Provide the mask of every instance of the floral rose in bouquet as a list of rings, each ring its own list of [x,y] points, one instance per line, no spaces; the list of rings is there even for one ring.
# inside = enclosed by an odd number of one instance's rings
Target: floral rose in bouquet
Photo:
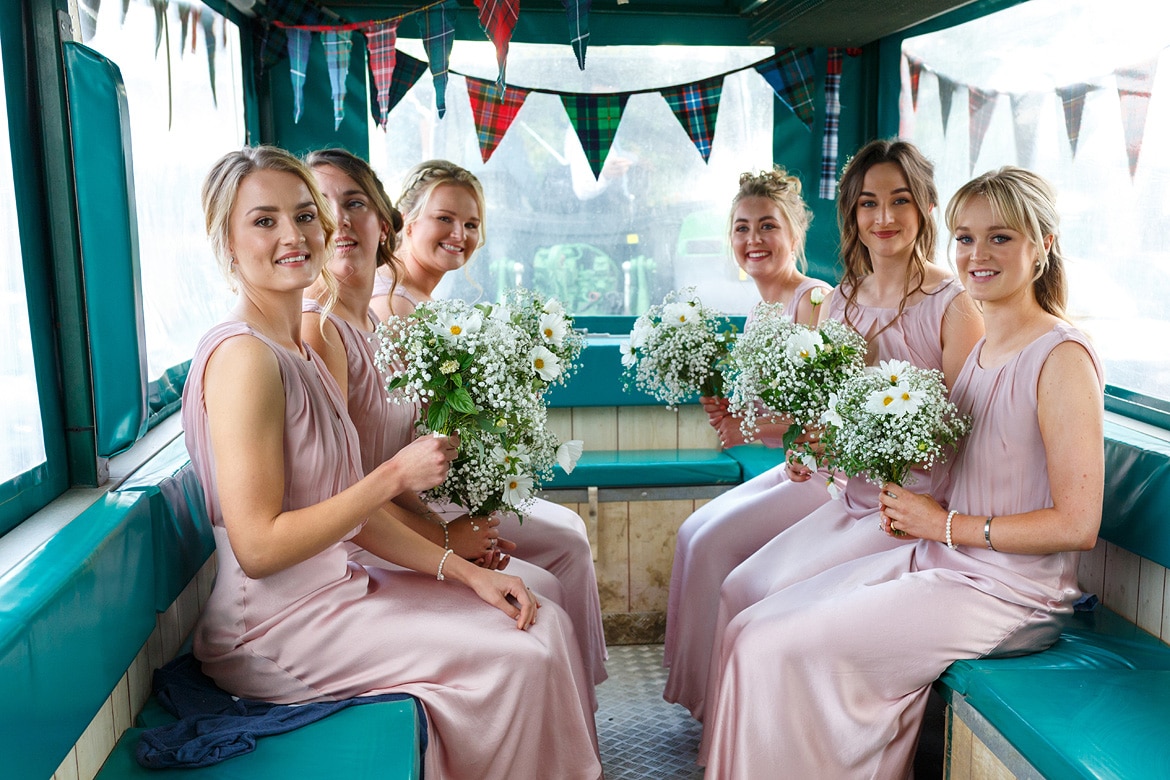
[[[879,486],[889,482],[904,484],[912,467],[929,469],[946,457],[948,447],[958,442],[970,430],[970,421],[948,399],[942,373],[933,369],[922,369],[903,361],[882,361],[879,367],[869,369],[849,380],[835,393],[829,409],[822,418],[827,427],[821,439],[835,467],[850,477],[862,475]]]
[[[762,408],[768,413],[786,418],[791,423],[784,437],[784,445],[794,457],[804,459],[810,467],[815,467],[816,454],[799,450],[795,440],[805,428],[819,427],[822,415],[828,410],[831,393],[865,368],[866,342],[855,330],[833,319],[814,329],[793,322],[780,303],[761,303],[756,306],[751,320],[735,344],[728,361],[729,412],[742,418],[741,428],[747,442],[753,440],[758,430],[757,420]]]
[[[420,401],[425,411],[420,423],[421,431],[439,434],[459,433],[461,449],[444,482],[423,495],[429,501],[457,503],[476,515],[485,515],[495,511],[521,511],[558,461],[570,471],[580,453],[580,442],[561,444],[548,429],[544,390],[573,367],[536,350],[539,327],[528,322],[536,313],[531,309],[514,310],[506,305],[472,305],[459,300],[424,301],[407,318],[395,318],[378,329],[381,346],[376,356],[378,367],[390,377],[386,387],[392,401]],[[571,360],[580,352],[570,347],[561,352]]]
[[[628,341],[622,345],[622,363],[626,370],[626,390],[632,379],[638,388],[672,408],[693,395],[722,396],[722,367],[734,338],[735,328],[725,315],[702,304],[692,288],[683,291],[669,293],[661,304],[652,306],[636,320]]]

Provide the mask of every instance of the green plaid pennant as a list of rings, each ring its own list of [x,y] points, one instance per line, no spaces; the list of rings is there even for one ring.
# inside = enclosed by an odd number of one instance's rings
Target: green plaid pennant
[[[567,115],[579,139],[595,177],[599,176],[612,145],[629,95],[625,94],[566,94],[560,96]]]

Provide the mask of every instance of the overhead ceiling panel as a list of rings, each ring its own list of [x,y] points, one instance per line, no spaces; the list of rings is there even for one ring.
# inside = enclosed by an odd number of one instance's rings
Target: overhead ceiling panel
[[[779,46],[861,46],[967,4],[974,0],[882,0],[876,3],[871,0],[766,0],[762,3],[749,5],[751,43],[767,44]]]

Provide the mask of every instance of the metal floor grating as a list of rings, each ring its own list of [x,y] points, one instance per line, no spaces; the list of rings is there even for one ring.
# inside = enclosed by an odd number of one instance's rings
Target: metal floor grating
[[[700,780],[705,772],[695,764],[701,729],[683,706],[667,703],[662,697],[668,671],[662,667],[663,645],[609,646],[609,660],[605,664],[610,678],[597,688],[599,707],[596,718],[602,762],[606,780]]]

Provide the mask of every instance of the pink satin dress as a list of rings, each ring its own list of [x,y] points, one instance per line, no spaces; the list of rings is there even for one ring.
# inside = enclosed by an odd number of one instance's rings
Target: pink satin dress
[[[725,630],[719,662],[723,671],[704,734],[708,747],[708,779],[775,777],[780,766],[785,777],[902,778],[909,776],[930,685],[954,660],[1028,653],[1049,647],[1059,634],[1061,620],[1080,596],[1075,551],[1042,555],[1008,554],[979,545],[949,549],[940,541],[908,540],[866,557],[852,560],[776,592],[737,614]],[[1052,507],[1045,449],[1038,422],[1037,383],[1042,366],[1054,348],[1069,340],[1085,347],[1101,376],[1098,358],[1082,334],[1063,323],[1030,344],[1001,366],[985,368],[978,363],[982,341],[975,347],[955,384],[951,399],[975,421],[954,463],[948,505],[964,514],[1003,516]]]
[[[702,721],[709,665],[715,641],[714,633],[719,601],[719,589],[726,575],[775,536],[831,499],[826,484],[829,474],[821,470],[806,482],[792,482],[783,463],[723,494],[696,510],[679,528],[673,561],[668,603],[663,665],[670,669],[663,696],[665,700],[684,705],[696,719]],[[798,287],[786,310],[792,312],[812,288],[829,288],[820,280],[808,279]],[[782,441],[765,441],[769,447],[782,447]]]
[[[184,392],[182,413],[188,450],[203,489],[215,536],[218,573],[215,586],[195,631],[194,650],[208,676],[235,695],[280,703],[301,703],[393,692],[416,695],[424,704],[431,740],[425,759],[426,776],[437,779],[570,777],[592,780],[602,776],[590,703],[593,688],[576,651],[570,622],[557,605],[546,603],[531,631],[518,631],[513,621],[463,586],[418,573],[358,565],[342,539],[303,562],[261,579],[248,578],[236,559],[218,500],[203,379],[208,359],[219,345],[231,337],[251,336],[265,343],[277,357],[285,390],[284,511],[315,505],[347,488],[361,477],[359,441],[338,387],[319,358],[308,349],[308,360],[258,335],[243,322],[231,321],[216,325],[198,344]]]

